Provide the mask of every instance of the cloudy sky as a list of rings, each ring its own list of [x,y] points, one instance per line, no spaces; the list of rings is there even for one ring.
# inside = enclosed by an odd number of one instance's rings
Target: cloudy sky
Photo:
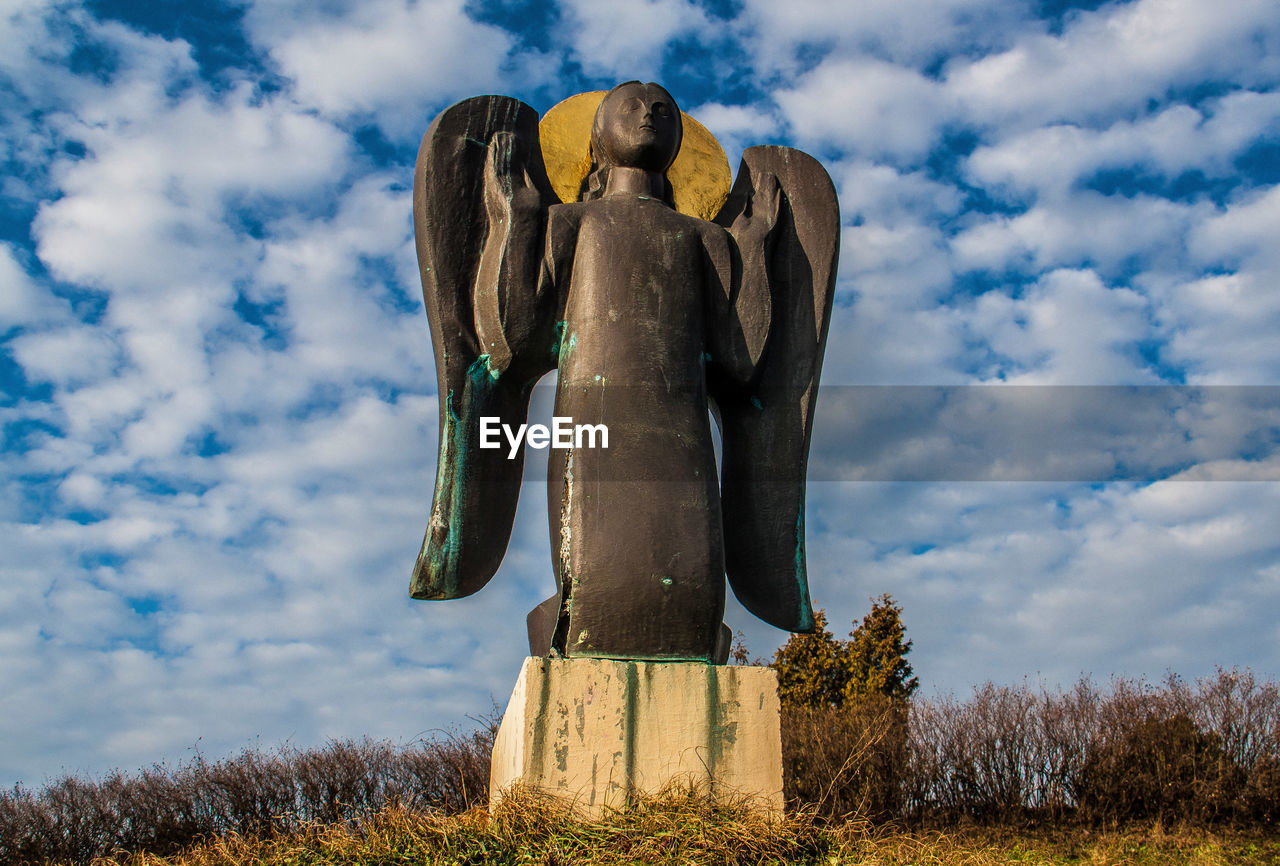
[[[524,613],[552,590],[542,490],[528,485],[504,567],[483,593],[448,604],[409,601],[406,584],[426,520],[436,454],[436,381],[412,246],[409,185],[418,140],[437,111],[466,96],[507,92],[544,111],[565,96],[635,78],[659,80],[736,155],[752,143],[789,143],[821,158],[839,189],[843,227],[839,280],[811,471],[808,546],[813,594],[842,632],[884,591],[900,600],[924,690],[964,692],[980,681],[1067,683],[1078,677],[1202,675],[1222,664],[1280,677],[1280,455],[1280,22],[1273,0],[1026,0],[670,0],[234,2],[4,0],[0,5],[0,121],[4,130],[0,267],[0,784],[36,784],[65,772],[99,773],[259,746],[371,735],[405,742],[505,701],[524,653]],[[728,618],[756,655],[769,655],[785,636],[730,605]]]

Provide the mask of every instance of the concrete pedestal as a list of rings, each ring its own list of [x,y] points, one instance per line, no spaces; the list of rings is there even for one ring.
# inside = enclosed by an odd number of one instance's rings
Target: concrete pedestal
[[[693,785],[710,796],[750,797],[756,808],[780,815],[782,808],[782,763],[776,674],[769,668],[666,662],[628,662],[603,659],[526,658],[494,743],[489,806],[495,807],[505,791],[517,785],[564,797],[588,815],[624,808],[639,794],[654,794],[671,785]]]

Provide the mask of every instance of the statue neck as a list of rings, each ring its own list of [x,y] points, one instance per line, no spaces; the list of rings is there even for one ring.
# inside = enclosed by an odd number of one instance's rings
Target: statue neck
[[[610,168],[604,193],[605,197],[616,195],[631,195],[652,198],[662,202],[665,198],[666,179],[664,174],[635,167],[614,165]]]

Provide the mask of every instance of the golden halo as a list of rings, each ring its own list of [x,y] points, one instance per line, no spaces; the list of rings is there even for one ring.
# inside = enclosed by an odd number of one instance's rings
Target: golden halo
[[[607,91],[594,91],[574,95],[560,102],[545,113],[539,124],[541,148],[548,176],[555,192],[563,202],[576,201],[583,181],[591,169],[590,136],[595,113]],[[676,209],[681,213],[711,221],[726,201],[730,191],[731,173],[725,152],[713,135],[696,119],[682,111],[683,135],[681,148],[667,174],[673,188]]]

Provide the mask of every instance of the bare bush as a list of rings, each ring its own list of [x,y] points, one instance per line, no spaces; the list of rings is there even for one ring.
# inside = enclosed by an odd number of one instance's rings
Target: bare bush
[[[1261,756],[1251,770],[1237,806],[1239,818],[1247,824],[1273,831],[1280,825],[1280,756],[1271,754]]]
[[[1042,819],[1108,824],[1155,819],[1274,829],[1280,817],[1280,691],[1274,683],[1259,683],[1249,671],[1221,671],[1191,685],[1173,676],[1158,685],[1119,678],[1103,689],[1084,679],[1063,693],[1035,687],[983,685],[967,701],[948,696],[906,701],[870,695],[842,708],[788,709],[783,716],[784,785],[789,802],[831,820],[856,815],[880,821],[1008,823]],[[87,862],[119,851],[167,854],[205,838],[233,832],[244,838],[266,838],[320,823],[358,828],[391,806],[417,813],[456,814],[486,802],[491,748],[499,719],[494,715],[472,734],[441,736],[403,748],[371,740],[334,742],[320,749],[249,750],[212,764],[200,757],[171,771],[161,765],[132,775],[114,773],[97,782],[68,776],[35,793],[21,787],[0,794],[0,863]]]
[[[1008,817],[1045,798],[1045,744],[1042,709],[1035,694],[1025,687],[1003,687],[987,684],[977,690],[971,700],[963,703],[950,697],[918,702],[913,706],[911,746],[915,773],[920,774],[912,790],[915,813],[931,812],[949,817],[968,816],[982,820]]]
[[[475,806],[487,804],[491,753],[499,719],[496,715],[490,718],[488,725],[467,736],[452,736],[434,741],[431,749],[414,750],[403,754],[391,773],[399,789],[398,800],[404,807],[416,812],[459,813]]]
[[[1173,676],[1156,686],[1140,680],[1115,679],[1103,690],[1085,678],[1065,692],[1022,686],[982,685],[965,701],[949,695],[911,701],[900,750],[870,747],[867,721],[832,710],[823,717],[787,714],[783,723],[796,729],[784,735],[784,762],[795,779],[787,788],[798,801],[834,807],[828,788],[839,790],[839,779],[857,781],[858,796],[840,801],[839,809],[862,804],[860,814],[875,818],[893,817],[920,822],[1066,820],[1107,823],[1155,819],[1183,820],[1201,824],[1232,823],[1273,827],[1280,812],[1280,692],[1274,683],[1258,683],[1250,671],[1220,671],[1191,685]],[[902,761],[884,772],[877,770],[887,753]],[[867,790],[878,792],[870,810]]]
[[[1230,815],[1245,782],[1245,772],[1227,758],[1216,733],[1203,731],[1185,714],[1153,715],[1126,727],[1118,736],[1106,736],[1093,748],[1080,778],[1080,808],[1085,818],[1112,823],[1148,820],[1212,823]]]
[[[1078,797],[1078,781],[1089,758],[1090,748],[1100,726],[1100,708],[1104,697],[1088,679],[1081,679],[1069,690],[1062,693],[1041,692],[1039,719],[1041,730],[1041,752],[1038,757],[1038,783],[1039,799],[1029,805],[1040,810],[1046,817],[1061,819],[1073,813]]]
[[[245,837],[264,837],[293,832],[315,823],[357,825],[392,805],[420,812],[457,813],[486,802],[490,755],[498,719],[482,719],[482,728],[468,735],[443,735],[402,748],[378,740],[335,741],[320,749],[302,750],[284,746],[270,752],[251,750],[213,764],[200,757],[171,771],[160,765],[131,776],[116,772],[97,782],[69,776],[46,786],[37,794],[19,786],[0,795],[0,863],[86,862],[118,852],[173,853],[204,838],[233,833]]]
[[[902,773],[907,754],[907,716],[904,702],[871,695],[840,708],[786,708],[783,712],[784,795],[793,804],[811,804],[822,817],[840,819],[854,814],[879,819],[892,819],[901,812]]]
[[[1258,683],[1252,671],[1219,670],[1217,676],[1198,681],[1186,712],[1201,728],[1218,736],[1223,750],[1228,758],[1243,769],[1252,770],[1262,760],[1280,755],[1280,687],[1275,683]]]

